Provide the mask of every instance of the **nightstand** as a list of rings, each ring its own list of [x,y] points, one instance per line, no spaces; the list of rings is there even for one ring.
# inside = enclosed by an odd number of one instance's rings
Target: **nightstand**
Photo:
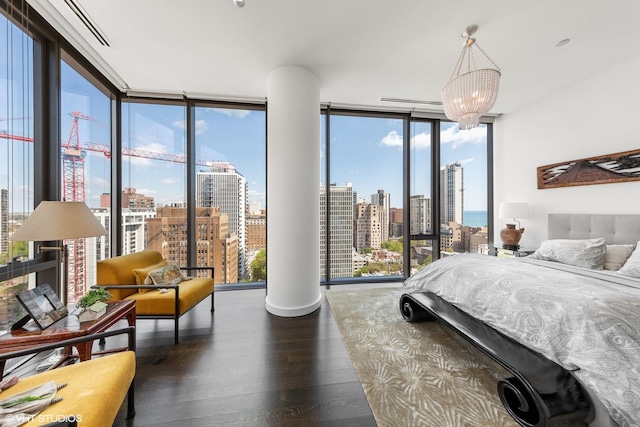
[[[496,247],[491,246],[489,249],[489,255],[496,256],[500,258],[523,257],[529,256],[535,252],[535,249],[521,248],[515,250]]]

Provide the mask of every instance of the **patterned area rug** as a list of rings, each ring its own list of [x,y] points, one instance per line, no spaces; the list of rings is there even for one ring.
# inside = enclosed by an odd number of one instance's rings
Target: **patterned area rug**
[[[327,290],[326,295],[348,352],[362,384],[373,413],[379,426],[419,426],[450,427],[473,426],[481,427],[500,426],[519,426],[505,410],[497,394],[497,380],[510,374],[448,328],[436,322],[408,323],[403,319],[399,309],[399,300],[402,290],[398,288],[373,288],[353,290]]]

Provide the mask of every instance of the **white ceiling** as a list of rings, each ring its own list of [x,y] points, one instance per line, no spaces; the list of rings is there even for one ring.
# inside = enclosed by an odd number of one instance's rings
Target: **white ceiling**
[[[299,65],[313,71],[321,82],[320,101],[334,104],[382,108],[414,108],[437,111],[440,107],[380,102],[379,97],[440,101],[440,90],[450,77],[463,45],[462,30],[470,24],[478,24],[477,42],[501,69],[502,75],[498,99],[492,113],[507,113],[640,55],[640,44],[635,33],[640,15],[640,0],[464,0],[446,1],[424,0],[247,0],[243,8],[237,8],[231,0],[76,0],[108,39],[110,47],[101,46],[70,10],[64,0],[28,0],[101,69],[112,74],[111,79],[125,89],[159,92],[195,93],[230,98],[266,98],[268,73],[283,65]],[[479,66],[489,66],[482,56],[475,56]],[[567,38],[572,40],[563,47],[555,47],[559,41]]]

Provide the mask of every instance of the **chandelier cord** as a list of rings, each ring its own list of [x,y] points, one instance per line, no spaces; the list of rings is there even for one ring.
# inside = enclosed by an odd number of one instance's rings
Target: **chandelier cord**
[[[473,65],[473,69],[477,69],[477,67],[475,61],[475,57],[473,53],[473,50],[470,45],[467,49],[468,51],[467,71],[467,72],[471,72],[472,71],[472,67]]]
[[[449,80],[450,81],[451,81],[460,74],[460,70],[462,66],[464,59],[465,54],[467,47],[466,43],[460,54],[460,55]]]
[[[475,38],[468,37],[465,43],[449,80],[450,82],[455,77],[459,76],[464,62],[464,58],[468,51],[468,68],[467,72],[470,72],[472,64],[474,69],[477,69],[473,52],[472,46],[476,46],[480,51],[498,71],[501,71],[500,67],[491,59],[477,42]]]
[[[500,68],[486,53],[477,42],[475,43],[474,43],[478,48],[491,63],[498,71],[501,71]]]

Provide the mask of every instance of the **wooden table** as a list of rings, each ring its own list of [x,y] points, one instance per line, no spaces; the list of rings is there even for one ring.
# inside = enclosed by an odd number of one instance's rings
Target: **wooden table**
[[[123,300],[108,303],[105,314],[95,320],[83,322],[79,322],[77,315],[69,315],[59,320],[44,330],[37,329],[35,330],[22,328],[0,337],[0,353],[25,349],[45,343],[49,343],[82,336],[88,336],[105,331],[122,319],[127,319],[129,326],[135,326],[136,322],[135,301],[131,300]],[[89,340],[75,345],[80,361],[91,360],[93,341]],[[3,375],[5,362],[0,363],[0,379]],[[67,348],[65,352],[66,357],[72,354],[71,349]]]

